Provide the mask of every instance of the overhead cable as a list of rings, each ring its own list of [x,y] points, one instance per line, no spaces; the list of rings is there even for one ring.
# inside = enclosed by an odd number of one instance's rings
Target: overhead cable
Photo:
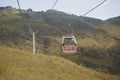
[[[20,13],[22,17],[22,19],[23,25],[27,26],[26,25],[24,18],[22,14],[21,6],[20,5],[19,0],[17,0],[17,2],[19,9]]]
[[[54,8],[56,5],[58,1],[59,0],[56,0],[53,5],[51,9],[55,9]]]
[[[85,13],[85,14],[82,15],[85,16],[89,13],[93,11],[95,9],[100,6],[108,0],[105,0],[99,4]]]

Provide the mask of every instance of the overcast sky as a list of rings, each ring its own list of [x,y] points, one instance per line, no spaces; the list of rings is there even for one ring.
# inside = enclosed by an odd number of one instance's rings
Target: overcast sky
[[[58,0],[58,1],[54,9],[56,10],[65,12],[70,14],[74,14],[79,16],[82,15],[92,8],[94,7],[103,1],[105,0]],[[85,16],[92,17],[104,20],[112,17],[120,16],[120,0],[107,0],[106,2],[96,9],[87,15]],[[26,9],[30,8],[34,10],[35,11],[43,11],[41,10],[45,11],[49,9],[51,9],[52,6],[55,1],[56,0],[19,0],[20,4],[22,9]],[[18,0],[0,0],[0,7],[8,6],[12,6],[18,8],[17,2],[16,1]]]

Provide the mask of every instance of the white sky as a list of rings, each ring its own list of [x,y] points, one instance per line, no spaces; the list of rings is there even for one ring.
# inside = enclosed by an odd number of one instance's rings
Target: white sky
[[[74,14],[79,16],[82,15],[92,8],[94,7],[103,1],[105,0],[58,0],[58,2],[55,7],[54,9],[59,10],[57,11],[62,11],[67,13]],[[120,16],[120,0],[107,0],[106,2],[96,9],[87,15],[85,16],[92,17],[104,20],[112,17],[119,16]],[[51,8],[53,4],[56,1],[54,0],[19,0],[20,4],[22,9],[26,9],[30,8],[34,10],[35,11],[43,11],[41,10],[45,11]],[[12,6],[18,8],[17,2],[16,1],[18,0],[0,0],[0,7],[8,6]]]

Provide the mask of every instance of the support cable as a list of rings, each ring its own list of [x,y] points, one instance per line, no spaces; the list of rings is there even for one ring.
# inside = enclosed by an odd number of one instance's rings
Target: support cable
[[[105,0],[99,4],[85,13],[85,14],[82,15],[85,16],[91,12],[95,9],[97,8],[107,1],[108,0]]]
[[[25,20],[22,14],[21,6],[20,5],[19,0],[17,0],[17,2],[19,9],[20,13],[22,17],[23,26],[24,24],[26,26]]]
[[[85,13],[85,14],[82,15],[85,16],[91,12],[95,9],[97,8],[107,1],[108,0],[105,0],[99,4]],[[73,35],[74,34],[71,24],[69,24],[71,31],[71,35]]]
[[[58,1],[59,0],[56,0],[52,6],[51,10],[52,8],[53,10],[56,5]]]

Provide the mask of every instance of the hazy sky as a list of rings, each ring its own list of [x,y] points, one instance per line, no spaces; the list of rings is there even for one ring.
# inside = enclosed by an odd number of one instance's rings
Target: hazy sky
[[[103,1],[105,0],[58,0],[58,2],[55,7],[54,9],[68,13],[77,15],[79,15],[77,16],[82,15],[92,8],[94,7]],[[97,18],[105,20],[106,19],[117,16],[120,16],[120,0],[107,0],[106,2],[96,9],[87,15],[85,16]],[[45,11],[49,9],[51,9],[52,6],[55,1],[56,0],[19,0],[20,4],[22,9],[26,9],[31,8],[35,11],[43,11],[41,10]],[[17,2],[16,1],[18,0],[0,0],[0,7],[8,6],[12,6],[18,8]]]

